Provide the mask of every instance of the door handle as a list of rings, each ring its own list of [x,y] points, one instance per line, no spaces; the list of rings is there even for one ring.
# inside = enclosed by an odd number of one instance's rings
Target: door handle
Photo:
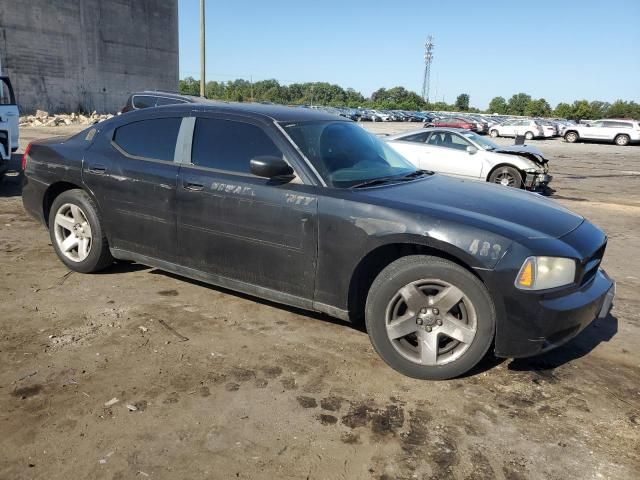
[[[204,185],[202,184],[190,182],[185,182],[183,185],[185,189],[192,191],[200,191],[204,189]]]
[[[106,167],[103,165],[92,165],[88,167],[88,171],[91,173],[98,175],[103,175],[106,171]]]

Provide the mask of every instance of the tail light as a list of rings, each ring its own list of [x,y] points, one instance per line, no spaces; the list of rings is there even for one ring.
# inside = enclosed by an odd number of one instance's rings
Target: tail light
[[[31,149],[32,145],[33,144],[29,143],[23,155],[21,163],[21,170],[24,172],[26,169],[27,163],[27,159]]]

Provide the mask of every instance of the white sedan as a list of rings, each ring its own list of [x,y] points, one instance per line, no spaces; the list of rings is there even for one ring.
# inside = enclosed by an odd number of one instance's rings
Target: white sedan
[[[389,145],[419,168],[457,177],[490,182],[517,188],[536,189],[545,187],[553,178],[548,174],[548,161],[538,149],[525,145],[521,146],[501,147],[487,139],[467,130],[451,128],[427,128],[416,131],[408,132],[384,138]]]

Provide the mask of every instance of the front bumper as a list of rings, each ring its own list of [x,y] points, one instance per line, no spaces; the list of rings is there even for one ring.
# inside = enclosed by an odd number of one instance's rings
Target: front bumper
[[[566,295],[546,298],[544,294],[534,295],[529,302],[518,306],[526,311],[512,312],[508,315],[518,316],[520,327],[517,331],[505,328],[496,339],[496,355],[502,357],[526,357],[542,353],[562,345],[573,338],[597,318],[605,318],[610,312],[615,295],[615,283],[601,268],[593,279],[581,288]]]
[[[530,189],[534,189],[548,185],[551,181],[553,177],[550,175],[543,173],[527,173],[524,180],[525,184],[525,188]]]

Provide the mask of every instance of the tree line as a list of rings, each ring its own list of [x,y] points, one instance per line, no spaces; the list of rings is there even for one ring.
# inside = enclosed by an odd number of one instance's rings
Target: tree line
[[[206,83],[205,96],[210,99],[243,102],[247,101],[268,102],[289,105],[311,105],[392,110],[433,111],[452,111],[540,117],[556,117],[576,120],[602,118],[631,118],[640,119],[640,104],[633,101],[618,100],[612,103],[600,101],[577,100],[572,104],[561,102],[554,108],[543,98],[536,99],[525,93],[518,93],[507,99],[499,96],[492,99],[486,112],[470,106],[470,96],[465,93],[459,94],[454,103],[436,102],[427,103],[421,96],[400,86],[388,89],[380,88],[367,98],[356,90],[325,82],[311,82],[283,85],[274,79],[252,82],[242,78],[225,82],[211,81]],[[200,82],[191,77],[179,81],[180,93],[199,96]]]

